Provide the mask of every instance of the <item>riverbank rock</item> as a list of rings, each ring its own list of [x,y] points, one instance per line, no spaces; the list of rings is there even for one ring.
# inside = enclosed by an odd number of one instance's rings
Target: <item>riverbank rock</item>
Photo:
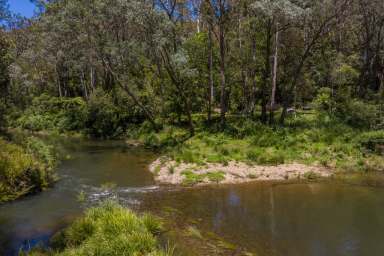
[[[296,163],[271,166],[250,165],[250,164],[232,161],[225,165],[218,163],[208,163],[201,165],[186,163],[177,163],[176,161],[162,157],[153,162],[149,167],[150,171],[154,174],[156,182],[164,184],[171,184],[176,185],[180,184],[189,185],[199,185],[219,183],[220,184],[232,184],[249,182],[254,181],[265,181],[301,179],[312,179],[320,177],[328,177],[332,174],[331,170],[324,167],[314,166],[310,166]]]

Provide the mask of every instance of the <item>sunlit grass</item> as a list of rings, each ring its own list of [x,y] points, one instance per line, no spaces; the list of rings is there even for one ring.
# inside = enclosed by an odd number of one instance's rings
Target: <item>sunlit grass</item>
[[[192,163],[202,167],[207,163],[219,163],[225,166],[231,161],[245,162],[251,165],[276,165],[294,163],[301,163],[311,165],[317,165],[344,171],[383,170],[384,161],[377,157],[382,149],[377,146],[384,144],[384,131],[367,131],[356,129],[334,120],[319,121],[315,113],[300,114],[295,118],[289,118],[286,127],[276,126],[272,127],[239,117],[229,116],[227,126],[224,130],[220,129],[216,123],[208,127],[201,121],[201,117],[195,117],[196,136],[186,138],[187,130],[179,127],[167,127],[157,134],[151,133],[157,138],[155,144],[160,148],[172,159],[178,162]],[[185,173],[187,183],[197,183],[200,177],[194,177]]]
[[[140,216],[112,201],[107,201],[96,207],[88,209],[83,217],[78,219],[66,229],[54,237],[52,241],[53,248],[49,251],[38,251],[28,254],[32,255],[77,256],[94,255],[122,256],[139,255],[164,256],[173,255],[174,248],[170,246],[166,246],[166,248],[161,248],[156,236],[163,230],[161,220],[151,215],[147,214]]]

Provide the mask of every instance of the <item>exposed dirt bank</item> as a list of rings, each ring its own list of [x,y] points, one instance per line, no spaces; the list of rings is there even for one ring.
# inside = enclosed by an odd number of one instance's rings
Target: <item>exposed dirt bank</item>
[[[165,158],[159,158],[150,165],[150,171],[154,173],[156,182],[164,184],[170,184],[201,185],[214,183],[225,184],[232,184],[256,181],[281,180],[306,179],[311,179],[321,177],[328,177],[332,174],[331,170],[323,167],[315,166],[309,166],[295,163],[272,166],[267,166],[251,165],[234,161],[230,162],[226,165],[215,163],[208,163],[204,165],[181,163]]]

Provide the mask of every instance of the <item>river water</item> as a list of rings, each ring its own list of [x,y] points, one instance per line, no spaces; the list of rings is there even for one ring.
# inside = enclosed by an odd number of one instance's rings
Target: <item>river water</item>
[[[44,244],[58,230],[67,225],[87,207],[107,198],[115,198],[128,207],[157,213],[165,208],[174,209],[182,216],[181,221],[189,219],[196,220],[196,226],[202,230],[210,231],[243,248],[262,256],[276,255],[281,256],[336,256],[340,255],[357,256],[384,256],[384,186],[372,179],[368,182],[354,182],[350,183],[333,181],[314,183],[258,183],[186,189],[180,188],[156,186],[152,176],[148,170],[148,164],[156,158],[154,154],[141,148],[129,146],[123,142],[115,141],[95,141],[70,139],[59,142],[62,154],[69,154],[69,159],[62,161],[58,167],[60,179],[51,190],[0,206],[0,255],[12,256],[37,244]],[[83,202],[79,202],[79,194],[84,194]],[[193,256],[193,250],[189,250],[188,254]]]

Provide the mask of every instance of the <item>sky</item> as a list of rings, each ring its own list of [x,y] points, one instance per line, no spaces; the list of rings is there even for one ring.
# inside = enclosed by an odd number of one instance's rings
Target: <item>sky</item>
[[[10,0],[8,1],[10,8],[10,10],[15,13],[21,14],[23,16],[28,17],[28,18],[33,16],[35,7],[30,1],[31,0]]]

